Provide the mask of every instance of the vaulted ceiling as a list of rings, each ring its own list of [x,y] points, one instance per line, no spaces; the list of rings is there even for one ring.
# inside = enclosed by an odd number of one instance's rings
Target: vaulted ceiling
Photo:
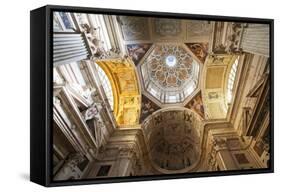
[[[128,55],[134,64],[137,72],[137,78],[140,89],[141,101],[139,123],[142,123],[149,115],[162,108],[174,106],[189,108],[205,119],[216,119],[225,118],[228,110],[228,105],[226,98],[227,81],[230,69],[237,56],[228,54],[222,55],[213,55],[209,49],[213,33],[213,23],[208,21],[165,18],[137,17],[129,16],[117,16],[117,20],[119,25],[122,41]]]
[[[209,39],[211,30],[211,24],[207,21],[158,18],[142,17],[120,16],[117,18],[128,54],[136,65],[142,89],[142,105],[140,121],[156,110],[168,104],[185,106],[194,109],[200,116],[204,117],[204,111],[201,94],[199,86],[200,81],[199,76],[200,72],[207,56]]]
[[[202,127],[202,121],[200,116],[194,113],[190,110],[184,108],[174,107],[175,108],[163,109],[159,110],[155,113],[147,118],[143,124],[143,127],[145,138],[148,142],[149,153],[149,157],[153,163],[154,168],[161,172],[165,173],[169,173],[178,172],[179,170],[184,171],[190,170],[195,167],[198,162],[201,151]]]

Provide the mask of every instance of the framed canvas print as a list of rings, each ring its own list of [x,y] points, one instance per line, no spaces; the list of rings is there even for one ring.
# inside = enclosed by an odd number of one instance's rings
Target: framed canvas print
[[[153,12],[58,6],[50,5],[31,11],[31,112],[30,177],[32,181],[45,186],[52,186],[131,181],[180,178],[273,172],[273,20],[267,19]]]

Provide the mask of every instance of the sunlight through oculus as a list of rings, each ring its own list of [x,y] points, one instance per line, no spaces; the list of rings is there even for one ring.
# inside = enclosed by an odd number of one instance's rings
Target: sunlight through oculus
[[[166,65],[169,67],[174,67],[176,64],[177,60],[175,56],[173,55],[168,55],[165,59]]]

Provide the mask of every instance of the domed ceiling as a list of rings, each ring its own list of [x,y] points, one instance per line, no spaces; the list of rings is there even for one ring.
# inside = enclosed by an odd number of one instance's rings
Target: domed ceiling
[[[167,110],[161,110],[149,117],[144,123],[144,132],[149,144],[149,154],[152,161],[156,169],[162,172],[172,172],[178,170],[189,170],[193,168],[197,164],[201,152],[200,149],[200,139],[201,121],[199,116],[190,110],[184,109],[171,109]]]
[[[155,44],[150,52],[141,65],[141,74],[144,81],[144,86],[146,91],[148,92],[162,103],[174,103],[181,102],[195,90],[197,86],[199,70],[199,65],[197,61],[193,59],[192,55],[188,52],[187,47],[183,44],[176,44],[170,43],[168,44]]]
[[[188,108],[193,110],[202,117],[206,117],[203,105],[201,86],[202,80],[201,76],[203,71],[202,69],[205,64],[208,57],[209,43],[212,32],[212,25],[209,21],[199,20],[178,19],[168,18],[161,18],[122,16],[117,16],[117,20],[120,32],[120,37],[124,46],[122,48],[132,60],[136,67],[141,89],[141,99],[140,124],[147,117],[156,111],[162,108],[174,106],[179,106]]]
[[[142,87],[142,93],[155,102],[160,106],[170,104],[187,104],[196,93],[199,82],[198,78],[201,65],[204,65],[208,50],[208,43],[210,36],[211,27],[210,22],[206,21],[165,18],[135,17],[120,16],[117,19],[119,23],[125,47],[129,56],[130,56],[137,67]]]

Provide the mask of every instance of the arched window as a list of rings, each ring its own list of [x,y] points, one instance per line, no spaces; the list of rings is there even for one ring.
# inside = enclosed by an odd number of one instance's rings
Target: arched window
[[[113,111],[113,93],[111,85],[109,80],[107,76],[103,70],[99,65],[95,63],[95,64],[98,74],[101,84],[104,90],[106,96],[110,105],[110,106]]]
[[[229,75],[228,79],[227,88],[227,93],[226,98],[228,103],[231,103],[233,94],[233,88],[236,75],[238,65],[239,57],[237,57],[237,58],[232,65]]]

